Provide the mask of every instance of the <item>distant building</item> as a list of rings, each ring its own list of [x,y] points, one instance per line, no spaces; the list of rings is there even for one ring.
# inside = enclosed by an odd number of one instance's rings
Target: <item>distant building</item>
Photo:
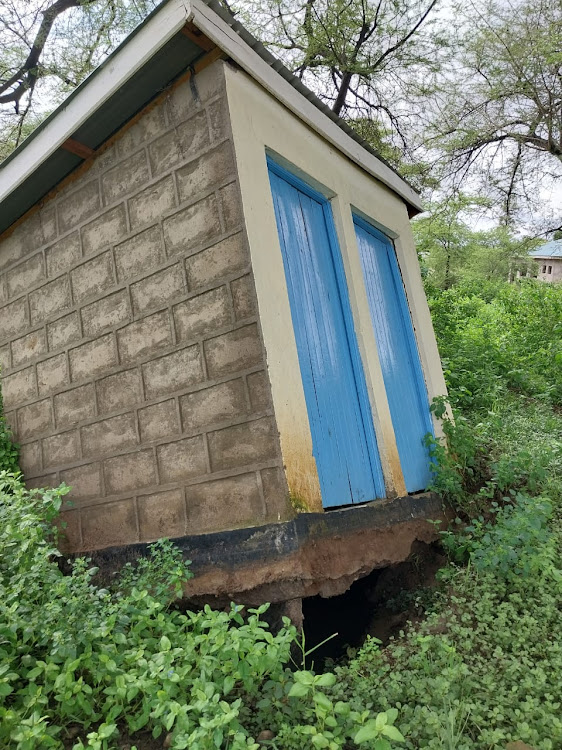
[[[544,244],[536,250],[529,254],[538,264],[538,268],[537,279],[550,282],[558,282],[562,281],[562,239],[557,239]]]

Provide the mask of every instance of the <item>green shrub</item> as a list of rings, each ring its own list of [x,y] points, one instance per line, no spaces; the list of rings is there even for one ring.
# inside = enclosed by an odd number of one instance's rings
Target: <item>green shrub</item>
[[[275,638],[260,619],[265,607],[252,611],[245,622],[234,605],[229,612],[216,612],[207,607],[202,612],[180,612],[170,606],[179,586],[188,574],[178,552],[168,543],[155,544],[150,557],[135,568],[128,568],[110,589],[99,588],[94,581],[95,571],[84,558],[74,561],[70,575],[63,575],[57,565],[51,525],[66,489],[28,492],[13,475],[0,474],[0,746],[20,750],[62,748],[68,726],[77,725],[80,734],[73,747],[110,748],[120,729],[132,734],[146,727],[156,736],[171,731],[172,747],[196,750],[224,747],[235,749],[257,747],[238,719],[243,696],[246,701],[254,700],[262,683],[283,673],[295,629],[287,626]]]
[[[447,382],[454,405],[469,411],[492,408],[497,400],[505,397],[509,389],[556,404],[562,404],[562,285],[546,284],[529,280],[518,284],[490,283],[467,284],[444,291],[429,289],[428,298]]]
[[[13,436],[3,414],[3,402],[1,388],[0,389],[0,471],[5,471],[14,473],[19,471],[19,446],[13,442]]]
[[[118,747],[118,739],[148,729],[155,738],[169,733],[170,747],[177,750],[258,749],[252,737],[265,727],[275,726],[281,738],[295,726],[296,747],[338,749],[348,745],[389,750],[402,738],[393,725],[397,712],[374,714],[369,710],[353,711],[343,702],[333,706],[321,691],[334,677],[286,667],[297,632],[287,619],[275,637],[261,618],[268,604],[242,615],[242,608],[232,605],[229,611],[213,611],[208,605],[200,612],[182,612],[172,606],[189,574],[178,549],[164,540],[151,546],[149,556],[125,568],[109,588],[101,588],[95,581],[96,570],[87,559],[75,559],[67,576],[58,567],[54,522],[67,488],[27,491],[16,476],[0,472],[0,747],[28,750],[55,748],[106,750]]]
[[[422,624],[411,628],[381,651],[376,639],[369,639],[356,658],[345,667],[337,669],[337,681],[330,696],[333,700],[351,696],[362,705],[374,704],[385,710],[394,707],[399,710],[398,728],[406,738],[407,748],[453,748],[457,750],[504,749],[507,742],[521,740],[540,750],[562,748],[562,644],[558,635],[562,632],[562,563],[559,527],[553,524],[553,506],[547,499],[518,496],[513,504],[497,510],[496,524],[482,523],[464,531],[471,564],[462,570],[451,565],[441,573],[445,588],[433,613]]]

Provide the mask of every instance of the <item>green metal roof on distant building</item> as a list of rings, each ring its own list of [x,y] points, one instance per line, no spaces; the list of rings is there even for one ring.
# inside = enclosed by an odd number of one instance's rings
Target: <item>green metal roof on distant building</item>
[[[550,241],[542,245],[536,250],[528,254],[532,257],[543,258],[562,258],[562,239]]]

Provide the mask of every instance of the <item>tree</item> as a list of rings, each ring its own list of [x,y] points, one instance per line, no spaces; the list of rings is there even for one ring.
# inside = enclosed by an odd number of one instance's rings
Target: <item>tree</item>
[[[422,115],[419,109],[410,105],[415,87],[417,97],[422,93],[439,63],[439,36],[434,34],[434,18],[438,0],[233,0],[229,7],[271,50],[282,58],[289,68],[326,102],[333,112],[345,118],[376,146],[390,149],[385,155],[393,161],[401,161],[404,149],[408,146],[411,123]],[[397,154],[393,145],[399,144],[401,154]]]
[[[93,70],[124,36],[138,24],[156,4],[153,0],[30,0],[24,3],[20,0],[0,0],[0,159],[4,157],[74,88]]]
[[[483,188],[500,206],[504,223],[509,223],[515,215],[533,225],[529,211],[544,210],[541,188],[559,181],[562,176],[562,3],[558,0],[485,0],[483,4],[470,3],[456,9],[457,18],[464,18],[459,35],[452,41],[458,54],[441,81],[440,91],[433,104],[433,123],[426,134],[426,145],[444,149],[448,159],[448,176],[454,186],[479,191]]]
[[[468,221],[490,204],[485,198],[474,198],[461,194],[430,206],[429,213],[413,221],[413,229],[422,268],[425,276],[434,287],[446,289],[462,281],[495,280],[507,280],[516,276],[517,270],[524,276],[532,267],[532,262],[528,257],[528,252],[536,247],[537,241],[527,237],[517,238],[508,227],[502,225],[483,230],[474,229]]]

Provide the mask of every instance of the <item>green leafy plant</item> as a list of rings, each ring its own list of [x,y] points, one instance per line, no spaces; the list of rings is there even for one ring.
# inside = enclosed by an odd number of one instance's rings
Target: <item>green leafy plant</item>
[[[19,472],[19,446],[13,440],[13,434],[3,414],[3,404],[1,388],[0,389],[0,469],[9,472]]]
[[[336,678],[334,674],[329,672],[317,675],[305,670],[294,673],[294,681],[290,686],[288,693],[289,705],[296,700],[298,704],[298,712],[291,722],[284,721],[272,746],[280,750],[304,750],[311,747],[335,750],[346,747],[351,743],[356,746],[381,750],[392,750],[396,743],[404,743],[404,737],[394,725],[398,715],[398,710],[394,709],[379,713],[373,717],[369,709],[356,710],[345,700],[332,701],[326,691],[335,686]]]
[[[114,749],[121,733],[131,735],[148,728],[155,738],[169,732],[172,748],[202,750],[226,746],[235,750],[257,746],[239,720],[243,700],[254,700],[265,680],[283,676],[295,630],[288,624],[274,637],[260,618],[268,606],[249,611],[244,620],[239,606],[222,613],[206,607],[199,612],[181,612],[171,605],[189,574],[178,550],[167,542],[159,542],[139,565],[131,566],[106,589],[95,584],[96,571],[85,558],[73,561],[70,574],[64,576],[58,566],[53,523],[67,488],[27,491],[16,476],[1,473],[0,486],[0,745],[20,750],[63,747],[68,726],[79,726],[74,749],[86,747],[98,750]]]

